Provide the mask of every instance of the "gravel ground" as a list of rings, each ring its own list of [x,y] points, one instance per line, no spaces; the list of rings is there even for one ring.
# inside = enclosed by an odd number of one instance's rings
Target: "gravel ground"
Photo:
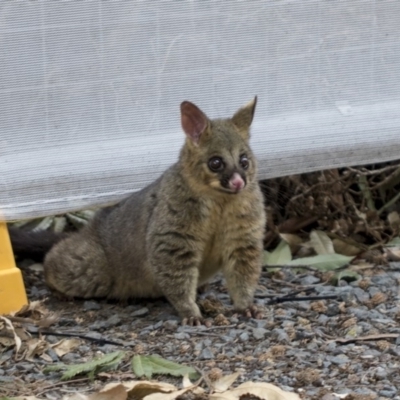
[[[156,354],[173,361],[194,366],[201,370],[211,379],[215,376],[241,371],[238,383],[248,381],[260,381],[272,383],[285,390],[297,392],[302,398],[330,400],[340,398],[332,394],[349,394],[346,399],[400,399],[400,335],[400,289],[400,263],[392,263],[388,266],[364,271],[362,280],[349,283],[342,281],[335,287],[325,282],[327,276],[311,271],[295,275],[290,268],[273,273],[264,272],[256,296],[256,302],[264,314],[263,319],[249,319],[234,314],[222,278],[218,277],[207,286],[199,298],[206,316],[214,323],[211,327],[182,327],[172,307],[165,300],[149,301],[145,300],[123,305],[104,301],[61,301],[46,289],[40,266],[27,267],[28,262],[24,261],[22,267],[30,301],[47,298],[45,305],[49,310],[59,313],[61,319],[49,328],[60,333],[71,332],[121,343],[122,347],[95,341],[83,340],[80,346],[60,358],[51,349],[45,354],[55,362],[78,363],[92,359],[96,355],[121,350],[126,351],[126,356],[118,371],[106,373],[92,381],[78,377],[69,383],[60,382],[60,373],[43,374],[42,369],[49,363],[36,355],[30,362],[24,358],[16,362],[13,348],[3,349],[0,344],[0,393],[10,396],[35,395],[41,398],[56,399],[74,392],[89,393],[102,387],[109,382],[135,379],[128,361],[136,354]],[[338,299],[284,302],[271,305],[267,304],[269,299],[298,292],[297,296],[337,295]],[[179,384],[180,379],[158,376],[154,379]],[[46,342],[55,343],[62,338],[46,334]],[[380,335],[364,340],[355,340],[369,335]]]

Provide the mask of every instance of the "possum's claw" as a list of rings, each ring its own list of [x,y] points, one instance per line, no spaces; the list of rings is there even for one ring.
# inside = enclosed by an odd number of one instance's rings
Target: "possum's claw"
[[[190,317],[188,318],[184,318],[182,321],[182,325],[193,326],[199,326],[203,325],[207,327],[211,327],[212,326],[212,322],[211,320],[197,317]]]
[[[249,318],[260,319],[262,319],[262,312],[258,309],[256,305],[253,304],[244,311],[244,315]]]
[[[203,318],[195,317],[187,317],[189,318],[184,318],[182,321],[182,325],[194,326],[198,326],[202,325],[203,321]]]
[[[240,314],[244,316],[244,317],[258,319],[262,319],[263,315],[261,311],[254,305],[252,305],[247,308],[243,310],[239,311],[238,311],[233,315],[237,317],[240,315]]]

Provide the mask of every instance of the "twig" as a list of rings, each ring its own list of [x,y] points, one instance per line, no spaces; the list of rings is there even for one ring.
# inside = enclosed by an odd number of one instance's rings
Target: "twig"
[[[236,327],[236,324],[230,324],[232,325],[218,326],[212,326],[207,328],[207,331],[214,330],[222,329],[227,328],[232,328]]]
[[[376,210],[376,209],[372,196],[371,190],[370,190],[366,176],[362,175],[359,178],[359,180],[358,185],[367,203],[368,209],[372,211],[372,210]]]
[[[321,271],[316,268],[315,268],[305,265],[263,265],[262,268],[265,269],[272,269],[281,268],[279,269],[285,268],[290,269],[301,268],[315,272],[319,272]]]
[[[42,388],[40,392],[36,394],[37,397],[41,396],[44,393],[56,387],[64,385],[70,385],[71,383],[75,383],[87,381],[89,380],[88,376],[87,378],[81,378],[73,380],[69,380],[68,382],[65,381],[56,383]]]
[[[335,342],[343,344],[346,344],[358,341],[363,341],[378,340],[392,338],[397,339],[400,335],[398,334],[375,334],[377,335],[360,336],[362,337],[352,338],[338,338],[330,340],[327,342]]]
[[[313,185],[307,189],[298,194],[293,196],[290,198],[289,199],[289,203],[291,203],[297,200],[298,198],[303,197],[314,190],[315,189],[320,186],[330,186],[336,183],[340,182],[344,180],[343,178],[338,178],[340,179],[335,179],[331,181],[319,182]]]
[[[324,296],[313,296],[293,297],[283,297],[273,298],[268,301],[267,304],[272,305],[270,304],[275,304],[292,301],[307,301],[324,300],[331,299],[335,300],[338,299],[338,295],[326,295]]]
[[[400,197],[400,193],[399,193],[396,195],[379,209],[377,212],[378,216],[379,215],[388,208],[398,201]]]
[[[365,168],[358,169],[350,167],[347,167],[346,169],[359,175],[369,176],[373,175],[377,175],[394,169],[398,169],[400,167],[397,165],[391,165],[380,169],[372,170],[368,170]]]
[[[109,344],[111,345],[124,346],[124,344],[106,339],[100,338],[96,338],[77,333],[69,332],[62,332],[46,331],[38,329],[27,329],[26,331],[31,334],[35,334],[50,335],[61,337],[75,337],[86,340],[96,342],[100,345]]]
[[[398,176],[400,172],[400,168],[397,164],[395,167],[397,167],[396,170],[380,182],[377,183],[371,187],[371,190],[375,190],[377,189],[386,187],[391,181]]]
[[[280,296],[276,296],[266,295],[262,297],[271,299],[267,303],[268,305],[281,303],[291,301],[308,301],[321,300],[332,299],[336,299],[339,297],[336,295],[312,296],[300,296],[296,298],[297,294],[304,293],[306,294],[315,291],[315,287],[308,287],[310,288],[296,290],[289,293],[285,295]],[[261,297],[260,295],[256,295],[256,297]]]

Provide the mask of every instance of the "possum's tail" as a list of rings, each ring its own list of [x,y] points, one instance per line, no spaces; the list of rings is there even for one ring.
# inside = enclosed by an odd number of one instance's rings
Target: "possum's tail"
[[[40,231],[34,232],[30,231],[26,231],[12,227],[9,227],[9,233],[14,254],[22,258],[28,258],[38,262],[42,262],[46,254],[53,246],[68,235],[65,233],[57,233],[50,231]]]

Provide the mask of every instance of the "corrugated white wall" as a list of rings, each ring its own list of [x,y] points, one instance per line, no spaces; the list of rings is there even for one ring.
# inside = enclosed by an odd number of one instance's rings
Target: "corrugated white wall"
[[[252,144],[260,161],[260,178],[265,178],[326,168],[400,158],[400,2],[387,0],[317,1],[253,1],[248,2],[192,1],[90,1],[74,2],[44,1],[0,2],[0,212],[5,219],[23,218],[63,212],[113,200],[145,186],[176,160],[183,138],[180,128],[179,105],[182,100],[192,100],[211,117],[226,117],[257,94],[259,101],[253,128]]]

